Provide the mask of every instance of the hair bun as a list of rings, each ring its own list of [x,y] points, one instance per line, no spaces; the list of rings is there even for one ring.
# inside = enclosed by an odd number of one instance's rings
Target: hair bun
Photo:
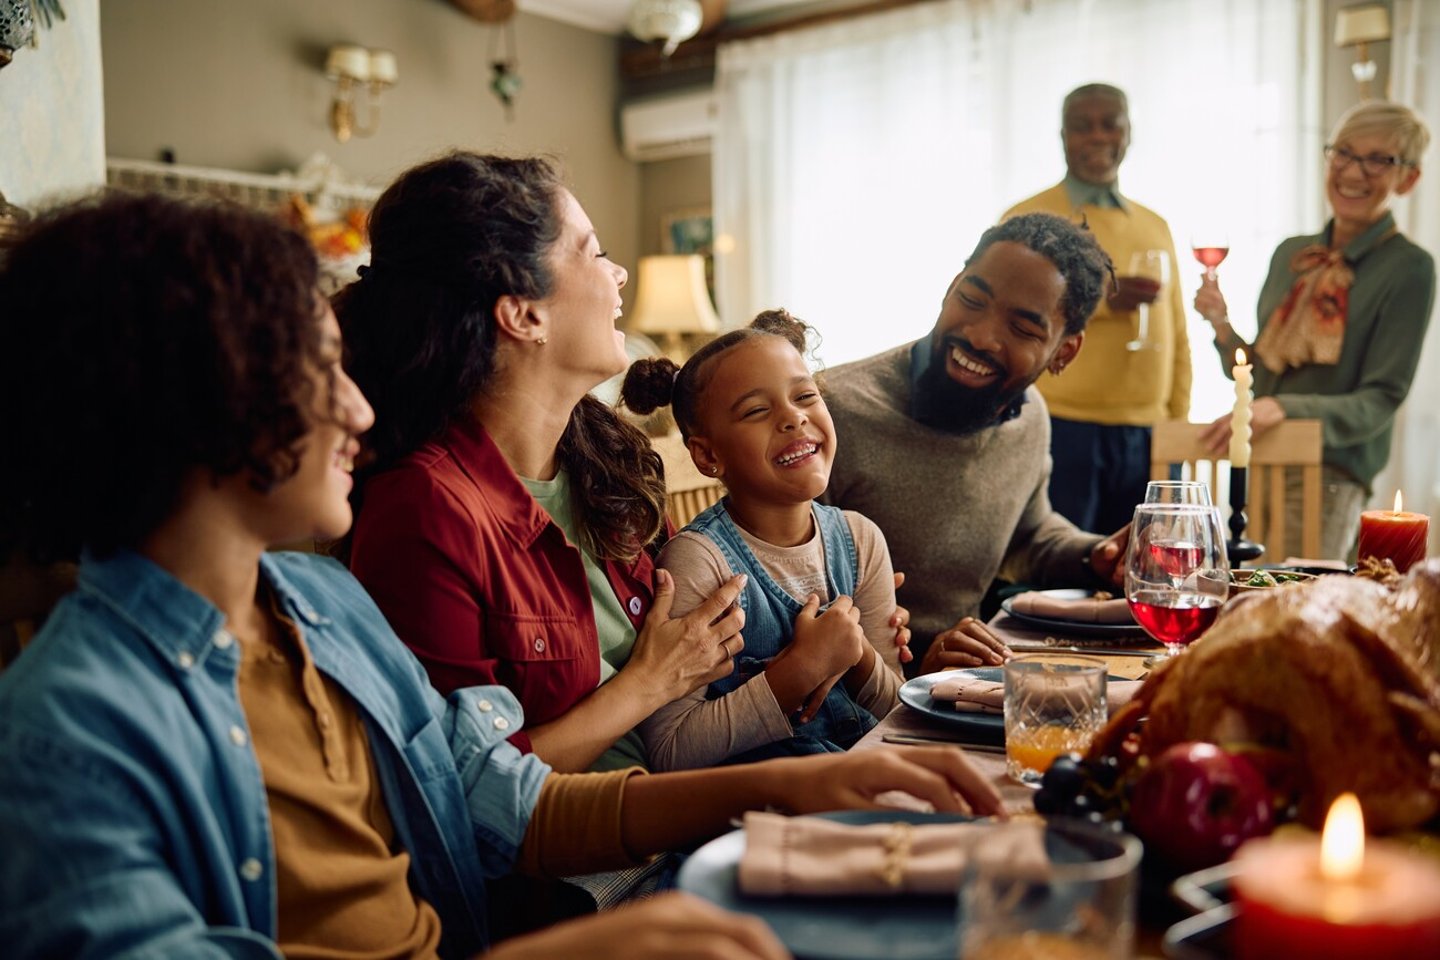
[[[757,331],[782,337],[790,343],[803,355],[807,349],[808,335],[813,328],[783,308],[775,308],[762,311],[752,320],[750,327]]]
[[[680,368],[675,362],[667,357],[655,357],[635,360],[626,372],[621,389],[621,400],[627,408],[638,414],[645,416],[672,402],[675,378]]]

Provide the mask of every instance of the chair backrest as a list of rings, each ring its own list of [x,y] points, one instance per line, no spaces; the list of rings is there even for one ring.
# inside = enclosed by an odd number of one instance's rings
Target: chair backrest
[[[652,445],[664,462],[667,492],[666,514],[678,530],[702,511],[720,500],[725,493],[723,484],[701,473],[695,466],[679,434],[670,433],[662,436],[651,438]]]
[[[1319,420],[1286,420],[1252,441],[1246,536],[1257,543],[1272,545],[1267,561],[1285,559],[1274,554],[1286,540],[1286,467],[1297,468],[1301,473],[1302,495],[1301,554],[1308,558],[1320,558],[1322,430]],[[1183,465],[1184,478],[1208,481],[1215,501],[1228,518],[1229,472],[1218,469],[1224,458],[1217,458],[1200,443],[1200,436],[1209,424],[1168,421],[1156,424],[1151,435],[1151,479],[1168,479],[1173,465]]]
[[[75,565],[62,563],[41,567],[19,557],[13,557],[7,561],[0,558],[0,670],[12,662],[43,623],[50,610],[61,597],[73,589],[77,569]]]

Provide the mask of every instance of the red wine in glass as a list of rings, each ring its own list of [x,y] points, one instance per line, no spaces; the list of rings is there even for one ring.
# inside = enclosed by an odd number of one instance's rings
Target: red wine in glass
[[[1205,275],[1207,279],[1214,280],[1216,276],[1216,268],[1228,257],[1229,247],[1228,239],[1222,240],[1218,238],[1202,240],[1198,239],[1192,240],[1192,252],[1196,260],[1205,267]]]
[[[1153,541],[1148,544],[1151,557],[1158,566],[1177,583],[1200,567],[1203,559],[1204,548],[1199,542],[1181,539],[1163,539]]]
[[[1128,600],[1135,619],[1149,634],[1169,647],[1185,646],[1205,633],[1218,616],[1223,600],[1213,595],[1179,593],[1163,590],[1139,591]]]

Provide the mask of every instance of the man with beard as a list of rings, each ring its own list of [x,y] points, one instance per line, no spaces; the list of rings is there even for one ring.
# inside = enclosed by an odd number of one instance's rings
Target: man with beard
[[[1062,109],[1062,141],[1067,171],[1064,181],[1012,207],[1002,219],[1024,213],[1049,212],[1086,225],[1121,275],[1089,319],[1087,350],[1063,378],[1044,376],[1036,384],[1051,414],[1053,475],[1049,493],[1055,509],[1084,530],[1106,532],[1127,523],[1149,480],[1151,427],[1160,420],[1188,417],[1191,363],[1183,301],[1173,274],[1176,268],[1174,245],[1168,225],[1159,215],[1119,193],[1117,176],[1131,139],[1127,100],[1123,90],[1096,82],[1079,87],[1066,96]],[[1159,270],[1159,258],[1168,260],[1172,281],[1162,287],[1157,275],[1139,275]],[[1141,311],[1146,314],[1141,336]]]
[[[840,438],[825,501],[873,518],[885,533],[896,567],[909,575],[905,597],[920,671],[1003,662],[1009,650],[975,618],[982,598],[998,572],[1046,585],[1113,582],[1123,573],[1124,531],[1106,539],[1082,532],[1052,509],[1046,489],[1050,473],[1048,413],[1033,384],[1043,371],[1062,371],[1080,352],[1086,321],[1113,275],[1108,258],[1087,232],[1054,215],[1031,213],[986,230],[961,273],[948,286],[934,330],[923,339],[826,372],[826,400]]]

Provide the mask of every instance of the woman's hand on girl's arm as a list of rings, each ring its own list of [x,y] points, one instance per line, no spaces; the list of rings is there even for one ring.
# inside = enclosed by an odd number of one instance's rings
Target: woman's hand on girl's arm
[[[618,956],[633,960],[786,960],[791,956],[764,922],[754,917],[730,913],[693,895],[671,891],[593,916],[561,923],[537,933],[508,940],[482,956],[487,960],[547,960],[561,956],[570,960],[612,960]]]
[[[744,623],[744,613],[736,601],[747,579],[744,574],[731,577],[685,617],[671,619],[670,613],[674,595],[674,580],[668,571],[656,570],[656,598],[638,636],[630,660],[612,683],[628,677],[626,686],[633,686],[649,707],[645,715],[662,705],[684,696],[697,688],[728,675],[732,668],[731,658],[744,647],[740,632]]]

